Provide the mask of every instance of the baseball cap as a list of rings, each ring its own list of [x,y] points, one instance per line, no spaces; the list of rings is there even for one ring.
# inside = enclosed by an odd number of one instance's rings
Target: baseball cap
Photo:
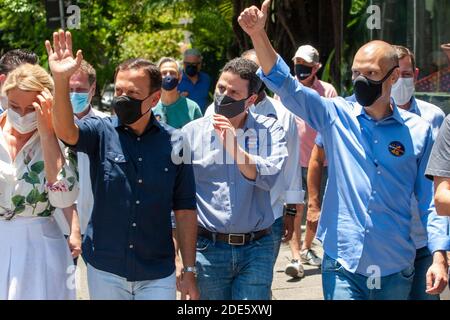
[[[292,60],[295,60],[296,58],[300,58],[304,60],[307,63],[319,63],[320,60],[319,53],[315,48],[310,45],[304,45],[299,47]]]

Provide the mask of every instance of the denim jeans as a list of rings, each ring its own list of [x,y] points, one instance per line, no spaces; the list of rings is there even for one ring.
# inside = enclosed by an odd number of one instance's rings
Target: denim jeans
[[[242,246],[230,245],[226,243],[218,241],[214,242],[199,235],[197,242],[197,282],[200,292],[200,298],[203,300],[270,300],[271,296],[271,288],[273,276],[273,264],[275,247],[272,233]]]
[[[431,295],[426,293],[426,274],[429,268],[433,262],[433,257],[431,253],[427,247],[425,247],[417,250],[415,262],[415,274],[409,300],[440,300],[439,295]]]
[[[275,264],[277,257],[278,257],[284,231],[284,217],[279,217],[281,218],[276,219],[273,225],[272,226],[273,242],[274,246],[274,259],[273,264]]]
[[[154,280],[130,282],[123,278],[114,274],[96,269],[92,265],[88,264],[87,267],[87,275],[90,298],[92,300],[176,300],[176,281],[175,272],[168,277]]]
[[[387,276],[372,279],[368,277],[345,270],[341,264],[325,254],[322,265],[322,283],[324,296],[325,300],[407,300],[412,286],[414,275],[414,267],[412,266],[405,269],[400,272]]]

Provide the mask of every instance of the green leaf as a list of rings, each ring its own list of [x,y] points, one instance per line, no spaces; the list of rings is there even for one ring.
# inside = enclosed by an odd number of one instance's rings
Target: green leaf
[[[67,176],[65,168],[63,167],[61,171],[61,175],[65,178],[66,178],[66,174]]]
[[[23,205],[19,205],[21,206],[17,206],[14,210],[15,215],[16,214],[19,214],[23,212],[24,210],[25,212],[26,207]]]
[[[35,172],[36,174],[40,174],[44,169],[44,163],[43,161],[39,161],[35,163],[31,166],[31,171]]]
[[[40,194],[38,200],[38,202],[42,202],[44,203],[48,201],[48,196],[46,192],[44,192]]]
[[[12,201],[14,206],[17,207],[23,205],[25,202],[25,197],[21,195],[16,195],[11,199]]]
[[[27,183],[34,184],[40,184],[40,180],[38,175],[33,171],[32,172],[26,173],[23,177]]]
[[[41,195],[37,189],[35,188],[33,188],[29,193],[26,198],[26,200],[28,204],[32,205],[36,204],[39,200]]]
[[[46,217],[51,216],[52,213],[53,212],[48,209],[45,210],[37,215],[41,217]]]

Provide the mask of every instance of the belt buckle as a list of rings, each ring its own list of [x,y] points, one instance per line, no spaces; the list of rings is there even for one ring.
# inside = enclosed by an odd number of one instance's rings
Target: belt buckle
[[[238,245],[240,246],[245,244],[245,234],[229,234],[228,237],[228,244],[231,245]],[[238,243],[232,242],[232,237],[240,237],[242,240],[239,242]]]

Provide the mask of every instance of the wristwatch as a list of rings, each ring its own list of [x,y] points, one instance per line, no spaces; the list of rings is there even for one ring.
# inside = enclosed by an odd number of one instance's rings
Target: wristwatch
[[[286,215],[291,216],[296,216],[297,212],[298,211],[294,208],[292,208],[286,207],[285,211]]]
[[[182,269],[183,273],[190,272],[191,272],[195,275],[197,275],[197,270],[195,266],[187,266],[189,267],[185,267]]]

